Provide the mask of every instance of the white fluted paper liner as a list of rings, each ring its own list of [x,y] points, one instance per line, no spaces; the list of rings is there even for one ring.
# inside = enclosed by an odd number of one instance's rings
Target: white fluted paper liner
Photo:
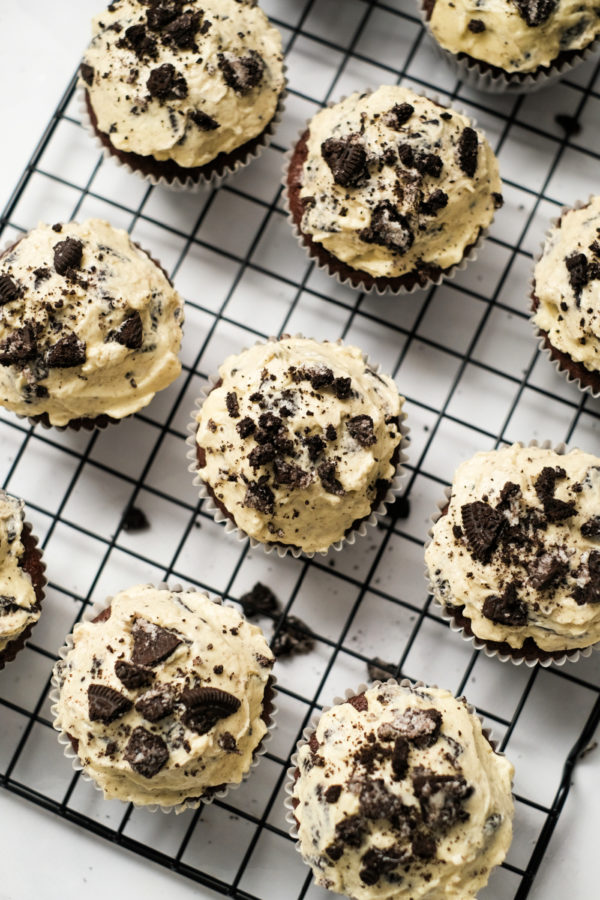
[[[78,106],[82,124],[105,159],[111,159],[114,163],[128,172],[154,186],[159,186],[177,192],[185,191],[192,193],[218,188],[235,173],[261,156],[264,150],[271,144],[284,111],[287,94],[287,81],[285,77],[286,67],[283,66],[284,83],[274,115],[262,133],[249,141],[253,141],[260,137],[261,139],[252,150],[249,150],[243,158],[225,165],[221,171],[214,170],[207,176],[200,173],[193,177],[189,176],[183,179],[176,177],[170,181],[164,177],[144,173],[120,158],[106,147],[99,137],[91,122],[86,102],[87,89],[80,83],[78,87]]]
[[[198,468],[196,449],[196,434],[198,426],[198,414],[206,398],[220,380],[219,374],[211,376],[201,389],[187,427],[188,433],[186,443],[189,448],[185,456],[190,462],[188,469],[194,476],[193,485],[198,488],[200,498],[203,500],[203,509],[212,515],[215,522],[224,525],[226,534],[232,534],[240,543],[249,539],[252,550],[260,546],[267,555],[275,551],[281,559],[289,554],[296,558],[303,557],[312,558],[316,555],[324,556],[332,549],[339,551],[347,544],[353,545],[358,537],[364,537],[367,533],[368,527],[374,527],[386,513],[387,508],[402,492],[403,482],[408,473],[403,465],[409,458],[406,451],[410,443],[409,429],[406,423],[407,415],[402,408],[399,416],[401,437],[398,461],[396,471],[384,497],[376,509],[372,510],[369,516],[364,518],[343,537],[331,545],[327,550],[315,552],[305,552],[299,547],[276,542],[264,543],[249,535],[238,526],[233,519],[223,513],[214,500]],[[377,374],[381,367],[371,365],[367,355],[363,354],[363,361],[370,366]],[[276,341],[281,338],[269,337],[268,341]],[[297,334],[293,338],[303,338],[303,335]],[[282,334],[281,339],[290,336]],[[337,344],[342,345],[342,341],[338,339]],[[263,340],[255,343],[262,344]]]
[[[0,671],[2,671],[7,664],[13,661],[31,635],[31,633],[39,621],[40,618],[26,626],[25,630],[10,641],[0,653]],[[40,589],[41,596],[38,601],[40,611],[45,598],[45,588],[47,584],[47,579],[45,576],[46,566],[43,557],[43,551],[39,544],[39,540],[35,534],[32,525],[25,519],[24,512],[21,517],[22,525],[22,529],[29,529],[29,538],[32,543],[30,550],[40,557],[40,568],[41,576],[38,584],[33,586]],[[0,489],[0,498],[5,492]]]
[[[589,394],[594,399],[600,398],[600,389],[594,390],[590,384],[584,385],[579,377],[563,367],[563,362],[554,355],[552,347],[546,345],[546,340],[541,331],[533,320],[536,311],[532,307],[530,319],[539,350],[556,370],[568,383],[574,385],[580,392]],[[585,208],[592,200],[595,195],[590,195],[587,201],[577,201],[571,206],[565,206],[561,208],[560,214],[552,219],[538,253],[534,258],[532,275],[530,281],[530,295],[533,304],[533,296],[535,292],[535,268],[543,254],[546,240],[551,230],[557,227],[563,216],[570,211]],[[572,358],[573,364],[583,366],[583,364]],[[600,374],[589,370],[590,375],[596,374],[600,379]],[[557,352],[561,349],[557,347]]]
[[[391,678],[384,682],[378,680],[368,685],[361,683],[357,689],[347,689],[343,698],[335,697],[332,705],[323,707],[321,713],[314,716],[309,724],[303,729],[302,736],[296,745],[296,749],[290,760],[291,764],[287,771],[287,778],[285,786],[286,797],[284,803],[287,812],[285,818],[288,825],[290,835],[295,842],[295,847],[298,853],[302,854],[293,800],[293,793],[298,765],[298,758],[301,747],[307,743],[315,732],[322,715],[334,706],[342,704],[354,697],[370,689],[379,687],[383,685],[398,685],[403,689],[426,688],[437,688],[437,685],[428,685],[420,680],[414,682],[406,678],[399,680]],[[482,727],[482,733],[497,755],[504,757],[504,753],[498,749],[498,743],[488,727]],[[475,709],[464,696],[456,699],[465,701],[468,712],[477,717],[483,725],[483,721]]]
[[[592,57],[600,47],[600,38],[579,51],[574,51],[573,57],[558,64],[542,67],[531,73],[509,73],[499,72],[487,67],[485,61],[469,57],[465,54],[456,54],[441,46],[430,28],[422,0],[420,0],[418,7],[420,16],[429,38],[433,43],[438,54],[453,70],[463,83],[477,90],[498,94],[523,94],[536,92],[558,81],[579,65]]]
[[[478,638],[475,634],[467,634],[463,626],[456,621],[450,607],[438,597],[427,566],[425,566],[425,576],[429,590],[436,604],[439,608],[441,617],[449,624],[450,630],[459,635],[476,650],[481,650],[490,658],[498,658],[502,663],[509,662],[518,666],[523,664],[530,668],[537,666],[548,667],[553,664],[561,666],[568,662],[577,662],[582,658],[587,658],[591,655],[593,650],[600,650],[600,642],[581,648],[573,648],[563,652],[557,651],[548,651],[538,648],[541,654],[551,654],[548,659],[526,658],[521,648],[514,648],[511,653],[503,652],[497,648],[490,646],[486,640]],[[429,546],[433,537],[433,528],[444,513],[450,501],[451,493],[451,487],[446,487],[443,498],[438,501],[436,511],[431,517],[431,525],[425,545],[425,549]],[[569,448],[563,443],[554,446],[550,440],[540,442],[531,439],[526,446],[553,450],[557,454],[563,455],[576,448]],[[458,609],[462,613],[463,607]]]
[[[333,270],[328,262],[321,262],[314,249],[306,244],[299,223],[295,222],[290,208],[287,181],[288,171],[298,142],[310,127],[312,116],[299,131],[297,140],[285,154],[284,161],[282,187],[282,195],[285,211],[299,245],[318,269],[333,277],[342,286],[349,287],[362,293],[397,296],[414,293],[420,290],[427,290],[444,282],[455,278],[457,273],[466,269],[468,264],[475,261],[489,233],[489,228],[481,228],[474,243],[467,248],[461,261],[441,270],[435,278],[428,277],[425,283],[415,282],[411,287],[401,286],[397,287],[389,286],[382,287],[375,282],[370,286],[364,285],[363,278],[376,278],[358,270],[352,270],[356,275],[344,275]],[[419,95],[445,108],[451,108],[455,112],[468,118],[473,128],[477,128],[477,121],[464,110],[450,107],[441,100],[437,94],[423,89]],[[348,98],[344,95],[337,100],[328,102],[326,107],[332,107]],[[331,265],[339,264],[348,265],[331,255]],[[320,249],[325,250],[321,245],[317,245]],[[356,276],[356,283],[351,279]]]
[[[146,810],[153,813],[160,811],[166,814],[172,813],[179,814],[189,809],[194,809],[211,804],[215,800],[222,800],[233,790],[237,789],[248,780],[266,752],[268,743],[271,739],[277,713],[275,701],[277,695],[276,684],[277,678],[271,673],[265,692],[270,691],[271,695],[268,701],[271,706],[267,731],[253,754],[250,766],[239,783],[228,783],[218,790],[197,798],[187,798],[179,804],[166,806],[155,804],[138,804],[133,801],[121,800],[125,805],[132,803],[135,808]],[[59,716],[58,706],[60,695],[60,683],[55,667],[52,674],[49,696],[53,718],[53,726],[58,733],[58,742],[63,748],[64,756],[71,761],[72,768],[87,782],[91,783],[95,789],[104,794],[102,788],[85,769],[67,734],[63,731]],[[105,601],[95,603],[87,608],[82,615],[82,621],[86,622],[91,621],[110,606],[113,597],[108,597]],[[66,638],[58,653],[60,660],[66,659],[74,645],[72,632]],[[195,587],[185,588],[178,584],[170,586],[162,581],[156,587],[160,590],[169,590],[175,592],[186,590],[197,592]],[[223,599],[214,595],[210,596],[205,592],[200,592],[214,602],[222,605]]]

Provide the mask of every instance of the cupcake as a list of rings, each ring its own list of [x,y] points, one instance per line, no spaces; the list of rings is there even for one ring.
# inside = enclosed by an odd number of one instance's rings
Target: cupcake
[[[45,568],[37,542],[24,518],[24,503],[0,490],[0,671],[22,649],[40,615],[46,581],[44,574]]]
[[[561,372],[595,395],[600,392],[600,196],[594,196],[585,206],[564,211],[560,218],[548,233],[542,255],[535,267],[532,294],[534,324],[545,348]]]
[[[90,124],[109,155],[153,182],[186,188],[218,179],[257,156],[270,139],[280,108],[285,85],[281,36],[251,0],[117,0],[93,21],[94,36],[81,64],[80,73]]]
[[[272,711],[271,670],[274,658],[259,628],[246,622],[234,608],[223,606],[202,593],[139,585],[115,595],[108,607],[91,621],[77,624],[53,672],[55,726],[69,749],[74,749],[84,772],[108,798],[116,798],[142,806],[155,805],[180,811],[192,803],[211,801],[217,793],[241,782],[249,771],[267,733]]]
[[[228,357],[218,371],[220,375],[192,419],[192,471],[197,472],[197,482],[238,532],[258,543],[311,554],[326,551],[371,517],[388,495],[400,459],[402,400],[391,378],[378,374],[358,348],[297,337],[282,337]]]
[[[323,712],[311,735],[300,744],[291,773],[292,832],[305,862],[311,867],[317,884],[357,900],[406,900],[454,898],[469,900],[487,883],[492,868],[504,860],[512,837],[513,802],[511,793],[512,765],[496,752],[473,709],[446,690],[403,682],[378,683]]]
[[[292,220],[301,240],[311,256],[339,280],[361,290],[403,292],[438,282],[471,256],[471,252],[502,202],[498,164],[489,143],[464,115],[399,86],[384,86],[371,93],[356,93],[333,106],[323,109],[309,122],[292,153],[286,177],[288,203]]]
[[[80,223],[41,225],[26,234],[0,256],[0,404],[12,412],[48,426],[92,429],[117,421],[145,407],[155,395],[178,377],[181,367],[177,356],[180,346],[184,304],[162,269],[148,254],[132,242],[128,234],[98,219]]]
[[[455,625],[492,655],[532,664],[580,658],[580,648],[587,648],[600,640],[600,457],[577,450],[563,453],[546,447],[524,447],[519,443],[496,450],[481,452],[459,466],[453,478],[451,494],[431,532],[431,539],[425,557],[434,597],[444,608]]]
[[[506,90],[524,91],[544,86],[552,78],[557,77],[585,58],[584,52],[592,46],[600,34],[600,22],[596,5],[588,0],[501,0],[478,2],[471,0],[422,0],[422,6],[429,31],[442,49],[444,55],[467,81],[479,88],[497,91]]]

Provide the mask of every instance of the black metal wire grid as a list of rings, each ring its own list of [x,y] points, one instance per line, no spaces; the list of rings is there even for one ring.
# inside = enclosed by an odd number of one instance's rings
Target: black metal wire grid
[[[135,418],[101,434],[46,431],[2,412],[0,452],[4,488],[26,498],[29,516],[44,546],[50,580],[44,614],[28,645],[3,676],[0,686],[0,781],[5,788],[94,833],[226,895],[238,898],[324,898],[295,852],[283,819],[282,802],[286,769],[296,741],[313,713],[345,689],[366,680],[366,662],[376,654],[390,660],[390,674],[436,682],[469,696],[517,765],[515,839],[508,858],[481,896],[497,900],[527,897],[566,799],[574,766],[600,721],[600,669],[594,657],[573,667],[526,670],[490,660],[450,633],[426,595],[422,572],[422,547],[428,517],[458,461],[478,449],[536,436],[597,447],[600,405],[562,382],[535,348],[527,323],[527,277],[536,245],[553,210],[584,196],[600,157],[594,148],[598,66],[585,64],[550,93],[536,98],[492,98],[466,91],[435,58],[410,1],[346,0],[342,18],[336,0],[274,1],[262,4],[283,31],[290,74],[289,107],[273,147],[254,165],[218,191],[184,197],[145,185],[100,158],[80,124],[71,81],[2,216],[3,240],[13,238],[37,222],[100,215],[126,227],[162,260],[188,303],[181,379]],[[284,603],[283,617],[263,625],[276,636],[288,612],[302,617],[315,634],[316,649],[309,656],[280,664],[280,727],[253,779],[223,801],[170,820],[102,799],[62,758],[51,725],[48,697],[50,671],[62,641],[89,603],[136,581],[168,580],[191,583],[235,601],[258,579],[271,585]],[[275,560],[227,538],[195,500],[184,462],[185,426],[199,386],[225,356],[258,338],[293,330],[355,342],[383,362],[405,394],[413,438],[407,494],[413,507],[409,517],[389,517],[351,550],[312,560]],[[281,207],[279,177],[285,146],[317,107],[355,88],[399,80],[462,105],[484,125],[501,160],[507,200],[481,259],[451,283],[405,299],[375,299],[341,288],[318,272],[295,244]],[[122,531],[120,514],[131,503],[149,512],[152,530],[137,537]],[[581,135],[568,137],[554,121],[554,112],[567,112],[584,125]],[[540,768],[539,746],[548,757]]]

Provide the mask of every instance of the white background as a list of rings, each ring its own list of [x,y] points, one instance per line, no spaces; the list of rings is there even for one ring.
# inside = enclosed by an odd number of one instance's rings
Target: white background
[[[168,896],[170,900],[206,900],[217,895],[102,841],[5,792],[0,792],[1,900],[41,897],[45,900],[83,896],[88,900],[104,900],[107,894],[117,897],[132,896],[152,900]],[[0,57],[0,117],[2,136],[0,155],[0,208],[5,204],[76,65],[89,36],[89,18],[99,7],[99,0],[2,0],[0,7],[0,32],[3,38],[3,51]],[[565,897],[587,900],[597,897],[597,836],[600,832],[600,750],[590,753],[577,768],[573,789],[532,894],[533,900],[561,900]],[[10,677],[10,668],[0,676]],[[164,827],[169,828],[169,819],[165,817]],[[544,747],[539,747],[542,762]]]

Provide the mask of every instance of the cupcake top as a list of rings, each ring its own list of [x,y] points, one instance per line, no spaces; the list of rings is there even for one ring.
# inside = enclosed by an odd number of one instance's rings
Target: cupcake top
[[[0,491],[0,653],[40,617],[40,608],[30,576],[22,568],[25,549],[22,540],[24,521],[24,502]]]
[[[359,348],[301,338],[287,338],[256,345],[225,360],[219,370],[220,382],[208,395],[197,416],[196,439],[201,476],[242,531],[259,541],[294,545],[306,552],[321,552],[340,539],[355,522],[371,514],[371,508],[383,498],[377,495],[394,476],[396,459],[392,459],[401,439],[399,420],[402,403],[392,378],[378,374],[365,360]]]
[[[527,73],[552,64],[561,53],[579,50],[591,44],[600,33],[600,19],[596,4],[590,0],[426,0],[425,5],[428,10],[430,29],[441,46],[453,53],[462,53],[510,73]]]
[[[564,455],[549,449],[513,445],[499,450],[482,452],[460,465],[455,474],[449,507],[434,526],[432,540],[426,551],[426,561],[437,597],[450,606],[464,606],[464,615],[470,619],[474,634],[485,640],[505,642],[518,649],[529,636],[542,650],[555,651],[588,646],[600,639],[600,458],[576,449]]]
[[[107,133],[114,148],[164,160],[171,160],[186,168],[204,165],[221,153],[228,153],[259,135],[272,119],[285,84],[280,34],[251,0],[117,0],[93,22],[94,35],[80,70],[100,131]]]
[[[304,203],[301,231],[347,265],[376,277],[396,277],[414,271],[426,264],[446,268],[462,261],[467,248],[476,242],[481,229],[488,226],[502,200],[497,161],[484,135],[474,130],[466,117],[399,86],[384,86],[371,93],[356,94],[318,113],[310,122],[300,195]]]
[[[199,592],[157,589],[149,585],[139,585],[115,595],[107,612],[96,620],[75,625],[72,648],[54,670],[59,687],[55,726],[76,742],[79,760],[107,796],[140,804],[176,805],[228,783],[240,783],[268,727],[263,719],[263,700],[274,658],[259,628],[246,622],[235,609],[217,603]]]
[[[492,867],[504,860],[512,835],[511,763],[495,753],[482,731],[481,722],[463,701],[442,689],[389,682],[375,686],[322,714],[313,737],[299,749],[293,794],[301,854],[313,869],[316,883],[357,900],[473,898],[487,881]]]
[[[169,385],[181,372],[177,355],[180,347],[183,302],[160,267],[130,239],[129,234],[98,219],[51,226],[40,224],[0,257],[0,404],[21,415],[31,416],[46,413],[52,425],[65,425],[71,420],[105,413],[119,420],[149,404],[156,391]]]
[[[532,319],[538,328],[546,332],[552,345],[592,371],[600,370],[600,196],[594,196],[584,208],[566,211],[548,234],[542,255],[535,268],[533,292],[538,304]]]

